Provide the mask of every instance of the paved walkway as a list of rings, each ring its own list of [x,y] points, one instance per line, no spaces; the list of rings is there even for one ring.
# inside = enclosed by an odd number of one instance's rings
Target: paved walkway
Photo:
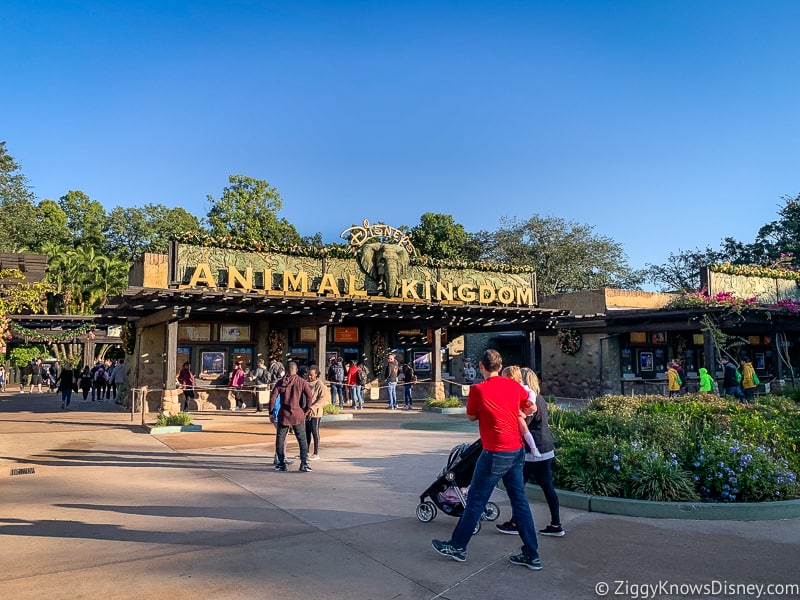
[[[322,459],[312,463],[314,473],[276,472],[271,465],[275,429],[253,411],[195,415],[204,432],[150,436],[131,423],[130,416],[114,404],[72,402],[72,410],[63,411],[54,395],[0,394],[0,599],[38,599],[299,599],[565,599],[598,598],[594,588],[603,581],[609,584],[608,598],[753,598],[758,593],[711,593],[724,584],[800,584],[800,520],[768,522],[681,521],[626,518],[563,509],[565,538],[539,538],[544,569],[537,573],[508,563],[507,556],[518,551],[519,539],[497,533],[489,523],[471,542],[467,562],[457,563],[437,555],[430,546],[431,538],[448,538],[456,520],[440,513],[431,523],[420,523],[413,514],[420,494],[440,472],[453,445],[477,438],[476,427],[461,416],[386,410],[375,403],[352,421],[322,424]],[[708,584],[709,593],[671,593],[665,585]],[[537,526],[547,524],[547,506],[533,505]],[[510,513],[502,491],[494,493],[504,520]],[[33,468],[34,474],[11,475],[12,470]],[[763,590],[761,597],[800,597],[800,593],[768,596]],[[638,586],[663,586],[655,592]]]

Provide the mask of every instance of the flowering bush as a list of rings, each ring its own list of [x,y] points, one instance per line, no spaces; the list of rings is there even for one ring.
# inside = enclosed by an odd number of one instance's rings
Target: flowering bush
[[[694,292],[685,292],[680,295],[669,302],[664,308],[670,310],[685,308],[708,307],[721,307],[739,309],[758,306],[758,302],[757,298],[753,297],[747,299],[737,298],[734,292],[723,292],[710,296],[706,288],[702,288]]]
[[[729,435],[717,435],[697,446],[697,454],[691,466],[695,482],[702,496],[722,502],[780,500],[794,497],[798,493],[797,474],[790,469],[786,459],[775,456],[772,450],[766,447],[742,443]]]
[[[594,400],[582,411],[570,413],[556,407],[551,408],[551,426],[556,442],[556,463],[554,478],[558,486],[584,493],[651,500],[732,502],[776,500],[798,497],[800,493],[797,477],[800,467],[797,439],[800,435],[800,410],[796,404],[782,397],[766,396],[754,404],[745,405],[704,394],[685,396],[678,400],[657,396],[607,396]]]

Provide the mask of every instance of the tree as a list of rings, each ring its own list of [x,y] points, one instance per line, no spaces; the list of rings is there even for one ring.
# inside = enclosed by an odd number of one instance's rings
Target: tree
[[[500,228],[493,234],[493,247],[488,258],[494,262],[515,265],[531,265],[536,272],[539,295],[546,295],[607,287],[618,287],[628,289],[639,289],[645,273],[632,270],[628,265],[622,246],[608,237],[595,234],[592,226],[569,222],[560,218],[535,215],[526,221],[514,219],[502,219]]]
[[[467,233],[462,225],[456,223],[451,215],[426,212],[420,218],[420,224],[411,229],[412,242],[420,255],[438,259],[451,259],[456,260],[465,258],[464,248],[467,241]]]
[[[764,257],[764,262],[773,262],[779,259],[782,254],[790,254],[796,257],[800,256],[800,193],[794,199],[787,196],[782,197],[784,204],[778,212],[780,218],[765,225],[759,229],[755,244],[760,250]]]
[[[741,242],[729,237],[723,239],[718,250],[707,247],[703,250],[698,249],[670,254],[666,263],[662,265],[646,264],[647,280],[656,285],[663,291],[686,291],[697,290],[700,286],[700,274],[702,269],[710,264],[728,262],[736,264],[754,264],[771,265],[783,260],[782,255],[798,255],[800,251],[800,194],[795,198],[783,197],[784,204],[779,211],[780,218],[761,227],[754,242],[749,244]]]
[[[182,208],[169,208],[159,204],[148,204],[141,208],[125,208],[117,207],[112,210],[107,221],[105,232],[106,242],[106,252],[109,256],[115,254],[122,260],[133,262],[144,253],[167,253],[170,236],[188,231],[200,232],[201,228],[199,219]]]
[[[107,219],[105,210],[101,203],[92,199],[81,191],[70,191],[59,199],[58,204],[65,213],[67,221],[67,227],[72,244],[76,247],[87,244],[99,249],[103,247],[104,237],[103,233]]]
[[[43,282],[27,283],[23,273],[16,269],[0,269],[0,337],[7,335],[7,331],[10,320],[9,315],[16,314],[26,311],[42,312],[46,293],[51,290],[50,284]]]
[[[19,165],[7,151],[5,142],[0,142],[0,233],[0,251],[9,252],[18,252],[26,249],[33,240],[29,227],[34,218],[34,196],[29,188],[27,179],[22,173]]]
[[[221,199],[215,199],[211,196],[206,197],[211,205],[207,217],[212,236],[231,236],[237,239],[250,239],[266,243],[287,244],[300,244],[301,238],[295,227],[286,220],[277,216],[282,207],[282,201],[277,190],[269,185],[267,181],[252,178],[241,175],[230,175],[229,180],[230,186],[224,188]]]

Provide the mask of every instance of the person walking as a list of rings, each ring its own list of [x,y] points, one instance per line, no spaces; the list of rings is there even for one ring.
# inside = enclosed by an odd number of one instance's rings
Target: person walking
[[[195,396],[194,388],[195,386],[195,378],[191,370],[191,363],[187,361],[183,363],[182,368],[178,376],[178,381],[180,384],[184,395],[183,412],[188,412],[189,408],[189,401],[194,400]]]
[[[288,431],[292,429],[299,445],[301,463],[298,471],[305,472],[313,471],[308,464],[308,447],[305,426],[306,417],[310,412],[310,405],[313,395],[309,382],[303,379],[297,374],[298,368],[297,363],[290,361],[288,367],[288,372],[276,385],[271,392],[269,409],[271,414],[275,408],[276,402],[280,396],[280,405],[277,412],[276,420],[278,428],[276,438],[276,451],[278,462],[275,466],[276,471],[287,471],[285,448]]]
[[[243,401],[242,391],[244,386],[245,374],[243,370],[241,361],[235,361],[233,370],[230,375],[229,385],[232,389],[230,393],[231,395],[230,399],[231,409],[235,411],[239,408],[245,408],[246,406]]]
[[[93,376],[90,367],[86,365],[80,375],[79,380],[79,389],[81,390],[83,397],[83,402],[87,402],[89,393],[93,388]],[[93,399],[94,402],[94,396]]]
[[[330,383],[332,404],[337,405],[340,409],[344,408],[344,388],[345,374],[341,358],[332,357],[327,376]]]
[[[74,373],[72,368],[62,368],[56,378],[55,383],[57,391],[61,393],[61,409],[69,408],[75,380],[74,379]]]
[[[669,363],[666,373],[668,382],[667,386],[668,390],[668,396],[673,397],[679,395],[682,383],[674,363]]]
[[[714,381],[708,371],[705,367],[701,367],[698,371],[699,377],[699,393],[708,393],[713,392],[714,386]]]
[[[5,392],[6,390],[6,376],[5,367],[2,365],[0,365],[0,392]]]
[[[759,383],[755,370],[747,355],[742,355],[741,373],[742,375],[741,385],[743,389],[744,398],[746,402],[752,402],[755,397],[755,392]]]
[[[357,362],[353,361],[347,371],[346,380],[347,385],[350,392],[350,396],[352,403],[352,407],[355,411],[363,407],[363,392],[359,383],[359,376],[360,370]]]
[[[546,536],[559,537],[565,536],[565,532],[560,521],[560,503],[552,479],[552,462],[554,458],[554,446],[552,434],[549,427],[549,414],[546,400],[541,394],[539,381],[534,371],[528,368],[521,368],[520,373],[523,385],[532,391],[535,395],[534,413],[525,420],[534,439],[535,445],[539,452],[539,456],[526,452],[523,473],[524,480],[540,486],[547,502],[551,517],[550,524],[538,533]],[[498,531],[505,534],[518,534],[518,529],[513,518],[504,523],[495,525]]]
[[[404,382],[404,410],[413,410],[413,402],[412,393],[413,387],[417,380],[414,370],[408,362],[407,362],[402,365],[402,370]]]
[[[393,410],[397,410],[397,404],[396,389],[399,372],[399,367],[394,354],[389,354],[387,360],[387,364],[384,370],[384,378],[387,387],[388,403],[388,409]]]
[[[123,359],[119,359],[114,367],[111,382],[113,387],[115,404],[123,404],[123,398],[126,392],[125,387],[125,367]]]
[[[29,393],[32,394],[35,385],[37,389],[37,393],[42,394],[42,383],[43,379],[46,375],[46,370],[42,363],[41,358],[37,358],[32,364],[31,371],[31,375],[29,389]]]
[[[721,396],[731,396],[740,401],[745,399],[740,387],[737,368],[727,356],[722,356],[721,360],[723,367],[723,381],[722,385]]]
[[[319,460],[319,455],[320,437],[319,428],[325,405],[330,404],[331,400],[329,389],[319,377],[320,373],[319,368],[314,365],[308,369],[308,380],[312,393],[308,416],[306,419],[306,436],[310,454],[307,460]],[[313,453],[311,453],[311,443],[313,439]]]
[[[517,381],[499,376],[502,366],[502,357],[496,350],[490,349],[484,353],[479,363],[479,369],[485,381],[470,387],[466,410],[469,421],[477,420],[483,449],[476,463],[466,504],[449,541],[433,539],[431,544],[436,552],[459,562],[465,561],[467,556],[467,546],[496,484],[502,479],[512,507],[512,515],[523,543],[521,553],[509,556],[509,562],[535,570],[542,569],[533,517],[525,493],[523,474],[524,448],[518,422],[519,410],[531,415],[532,408],[528,399],[528,393]]]
[[[269,387],[269,372],[266,366],[263,358],[259,358],[255,369],[251,370],[249,376],[249,380],[253,383],[254,387],[253,395],[256,412],[263,412],[262,403],[262,399],[269,400],[265,397]]]

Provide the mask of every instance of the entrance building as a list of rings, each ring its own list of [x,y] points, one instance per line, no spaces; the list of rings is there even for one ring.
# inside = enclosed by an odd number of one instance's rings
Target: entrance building
[[[530,269],[431,260],[417,255],[409,237],[393,227],[365,222],[342,233],[349,246],[332,248],[266,248],[256,244],[238,244],[189,236],[172,243],[168,255],[146,254],[132,270],[127,290],[103,308],[103,313],[124,319],[134,361],[132,383],[136,387],[147,386],[149,407],[172,410],[176,405],[176,375],[185,361],[191,364],[200,389],[198,409],[228,408],[225,388],[234,361],[240,361],[246,370],[260,358],[319,365],[323,375],[332,356],[365,364],[371,373],[371,386],[378,388],[389,352],[395,353],[400,362],[411,362],[428,396],[443,398],[450,359],[460,353],[458,341],[464,333],[490,331],[523,331],[533,349],[537,330],[549,329],[565,311],[537,307],[535,275]]]

